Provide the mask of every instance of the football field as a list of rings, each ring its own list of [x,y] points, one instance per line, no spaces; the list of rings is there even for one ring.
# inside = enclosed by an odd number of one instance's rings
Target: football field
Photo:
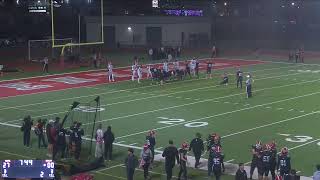
[[[138,149],[143,146],[147,132],[153,128],[156,132],[156,150],[160,152],[167,146],[168,139],[172,139],[177,146],[186,141],[190,142],[197,132],[201,133],[204,139],[210,134],[215,132],[221,135],[223,151],[225,155],[225,161],[235,164],[242,162],[249,165],[251,160],[250,147],[258,140],[267,143],[275,139],[279,151],[281,147],[288,146],[293,166],[302,176],[311,176],[315,169],[315,165],[320,162],[319,152],[320,148],[319,122],[320,118],[320,65],[267,62],[221,59],[216,61],[217,65],[213,72],[213,79],[206,79],[204,71],[200,73],[200,78],[186,78],[185,80],[166,83],[162,86],[151,84],[151,80],[144,80],[141,84],[129,81],[130,69],[126,68],[116,70],[118,83],[106,83],[105,71],[92,71],[55,76],[47,76],[30,79],[0,81],[0,132],[1,136],[0,159],[8,158],[15,159],[23,157],[45,158],[46,149],[37,149],[37,138],[32,133],[33,148],[27,149],[22,146],[22,133],[19,128],[25,115],[31,115],[34,119],[41,118],[52,119],[57,116],[62,118],[68,110],[73,101],[88,102],[99,95],[101,99],[101,109],[97,123],[102,123],[105,130],[110,124],[116,136],[116,149],[125,151],[127,147],[133,147]],[[253,98],[246,99],[245,82],[242,89],[235,86],[235,74],[239,65],[245,74],[251,73],[254,79],[253,88]],[[120,179],[125,177],[123,167],[117,166],[118,171],[104,170],[99,176],[108,176],[108,179]],[[221,76],[225,71],[229,74],[229,85],[220,85]],[[160,178],[164,172],[160,170],[155,174]],[[86,122],[82,126],[92,126],[92,122]],[[120,164],[125,156],[118,156]],[[205,63],[201,68],[205,70]]]

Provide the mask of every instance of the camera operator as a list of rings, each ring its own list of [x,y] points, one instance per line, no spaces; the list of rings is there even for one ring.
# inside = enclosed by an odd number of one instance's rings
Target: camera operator
[[[38,119],[37,123],[35,127],[35,133],[38,137],[38,147],[40,150],[41,146],[41,141],[42,143],[42,147],[46,147],[45,148],[47,147],[44,136],[44,127],[46,123],[46,120]]]
[[[59,128],[58,129],[56,145],[54,146],[53,153],[53,160],[55,160],[55,158],[58,152],[62,153],[61,154],[61,159],[65,158],[65,153],[67,145],[66,139],[66,135],[69,135],[69,132],[61,126],[63,125],[61,124],[59,124]]]
[[[71,132],[70,138],[71,136],[71,141],[72,145],[75,149],[74,150],[75,155],[75,159],[79,160],[80,156],[82,141],[82,137],[84,134],[84,130],[80,128],[82,124],[80,122],[76,122],[74,127],[71,128],[72,134]]]

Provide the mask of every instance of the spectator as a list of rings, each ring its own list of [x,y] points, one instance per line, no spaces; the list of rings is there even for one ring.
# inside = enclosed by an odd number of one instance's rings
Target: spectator
[[[320,165],[319,163],[316,167],[317,170],[316,171],[313,175],[313,180],[320,180]]]
[[[103,151],[104,147],[103,149],[104,139],[104,134],[102,128],[102,124],[99,124],[98,127],[98,129],[97,129],[95,137],[96,141],[95,157],[95,158],[99,158],[103,157],[104,152]]]
[[[169,140],[169,146],[165,148],[165,149],[162,154],[162,157],[165,157],[165,168],[167,176],[167,180],[171,180],[172,176],[172,170],[175,165],[175,160],[177,160],[178,165],[179,163],[179,156],[177,148],[173,145],[173,141],[171,140]]]
[[[48,152],[47,156],[50,157],[52,155],[53,151],[53,140],[51,134],[50,136],[50,131],[53,126],[54,121],[53,120],[49,120],[49,122],[46,126],[46,134],[48,142]]]
[[[30,147],[30,134],[33,123],[33,122],[30,116],[26,116],[23,120],[23,124],[21,128],[21,131],[23,131],[23,142],[24,146]]]
[[[149,174],[149,166],[150,166],[153,155],[150,149],[150,146],[147,144],[146,143],[143,147],[142,151],[141,152],[141,160],[140,167],[142,167],[144,171],[144,176],[145,180],[148,179],[150,179]]]
[[[239,168],[236,173],[235,180],[247,180],[247,174],[245,170],[244,169],[244,165],[245,164],[241,163],[239,164]]]
[[[125,164],[127,173],[127,180],[133,180],[133,179],[135,168],[137,168],[138,164],[138,160],[136,156],[134,154],[134,150],[131,148],[129,148],[128,151],[128,155],[125,160]]]
[[[109,161],[112,160],[112,145],[115,139],[113,132],[111,130],[111,126],[108,126],[107,129],[107,131],[105,131],[103,136],[104,140],[105,150],[105,160],[109,159]]]
[[[152,154],[151,163],[152,164],[154,160],[154,154],[155,156],[154,152],[155,144],[156,146],[155,132],[154,130],[150,130],[147,135],[146,138],[148,144]]]

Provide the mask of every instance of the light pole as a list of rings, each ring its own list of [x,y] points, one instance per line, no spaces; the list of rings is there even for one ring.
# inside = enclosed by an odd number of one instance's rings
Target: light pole
[[[128,29],[128,32],[132,35],[131,39],[131,43],[133,47],[134,45],[134,34],[133,30],[131,26],[130,26],[126,29]]]

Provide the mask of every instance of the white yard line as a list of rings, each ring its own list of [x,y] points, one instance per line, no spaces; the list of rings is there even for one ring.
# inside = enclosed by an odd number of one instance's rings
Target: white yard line
[[[226,163],[230,163],[236,160],[234,159],[230,159],[232,160],[223,161]]]
[[[157,128],[154,128],[155,131],[165,129],[192,122],[200,121],[201,120],[208,119],[234,113],[252,109],[265,106],[268,105],[284,102],[288,101],[305,97],[315,95],[320,94],[320,91],[314,93],[306,94],[299,96],[289,98],[281,100],[275,101],[268,103],[261,104],[241,109],[231,111],[218,114],[201,118],[191,120],[180,123],[175,124],[161,127]],[[141,134],[143,134],[149,131],[150,130],[145,130],[143,131],[126,135],[118,137],[115,139],[119,139],[133,136]],[[309,115],[313,114],[318,113],[318,111],[307,114]],[[300,115],[303,116],[305,115]]]
[[[146,111],[138,113],[122,116],[111,118],[106,119],[98,121],[95,123],[111,121],[115,120],[120,119],[137,116],[140,115],[157,112],[166,110],[171,109],[179,108],[181,107],[188,106],[201,103],[208,102],[214,102],[214,100],[226,98],[236,96],[242,95],[245,93],[235,93],[237,94],[226,95],[228,96],[223,96],[215,98],[198,101],[193,102],[180,105],[173,106],[159,109],[148,111]],[[296,83],[284,85],[282,86],[278,86],[267,88],[255,90],[254,92],[258,92],[266,90],[275,89],[291,86],[299,84],[304,84],[300,82],[301,83]],[[303,83],[306,83],[320,81],[320,80],[313,80],[311,81],[307,81]],[[82,125],[89,125],[93,123],[91,123],[86,123]],[[312,94],[316,94],[320,93],[320,92],[316,92],[318,93],[310,93]],[[306,96],[304,95],[300,97],[302,97]],[[295,98],[297,97],[292,97]],[[301,96],[297,96],[299,97]],[[291,99],[290,97],[289,99]]]
[[[111,166],[106,168],[100,169],[94,172],[99,172],[112,169],[117,167],[121,167],[125,164],[122,163],[117,165]]]
[[[262,125],[252,128],[240,131],[226,135],[222,136],[221,138],[225,138],[241,134],[245,133],[259,129],[271,126],[278,124],[279,124],[290,121],[304,117],[320,113],[320,111],[315,111],[317,112],[308,113],[303,115],[297,116],[290,118],[278,121],[275,122]]]
[[[49,103],[62,101],[76,99],[80,98],[89,97],[100,95],[115,93],[132,91],[133,90],[141,89],[158,86],[159,85],[148,85],[150,86],[145,86],[133,88],[124,89],[116,90],[108,92],[91,94],[92,95],[81,96],[68,98],[64,98],[56,100],[48,101],[39,103],[35,103],[26,105],[22,105],[18,107],[25,107],[35,105],[37,105]],[[203,80],[206,78],[203,78],[199,79],[193,79],[182,81],[175,82],[175,83],[193,81]],[[89,87],[93,86],[102,85],[102,84],[98,84],[96,85],[91,85],[79,87],[74,87],[77,88]],[[249,71],[252,72],[263,71],[270,70],[270,69],[262,69],[264,70]],[[5,108],[1,108],[0,111],[3,110],[13,108],[11,107],[7,107]],[[287,66],[286,67],[272,68],[271,69],[274,69],[287,68],[291,66]],[[62,90],[58,90],[50,91],[48,92],[60,91],[64,90],[63,88]],[[11,98],[12,98],[20,96],[20,95],[12,97]],[[102,88],[95,88],[97,89],[101,89],[105,90]],[[107,84],[108,83],[103,83],[103,84]],[[179,88],[181,87],[177,87],[175,88]],[[37,94],[39,93],[35,93],[33,94]],[[10,98],[10,97],[6,97],[6,98]],[[123,82],[125,81],[120,81]],[[42,93],[44,92],[39,92]],[[14,106],[17,107],[19,106]],[[273,72],[272,74],[274,74]],[[21,96],[23,96],[22,94]],[[0,99],[2,99],[1,97]]]

